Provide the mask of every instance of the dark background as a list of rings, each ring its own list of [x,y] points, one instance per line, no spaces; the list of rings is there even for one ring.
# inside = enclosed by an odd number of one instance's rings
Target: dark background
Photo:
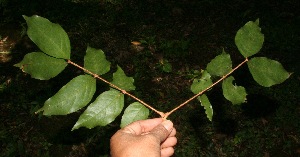
[[[299,103],[300,89],[299,48],[300,38],[299,34],[300,18],[299,12],[300,4],[298,0],[262,0],[258,1],[242,0],[223,1],[219,0],[164,1],[154,0],[31,0],[0,0],[1,15],[0,34],[1,38],[8,36],[7,41],[1,45],[0,104],[1,125],[0,136],[0,156],[109,156],[109,139],[115,131],[119,128],[120,118],[105,127],[97,127],[91,130],[82,128],[72,132],[70,131],[82,111],[66,116],[45,117],[34,113],[50,97],[72,78],[82,72],[70,66],[62,73],[53,79],[46,81],[35,80],[12,65],[21,61],[25,54],[38,50],[26,35],[26,24],[22,16],[39,15],[61,25],[70,37],[72,49],[72,60],[82,65],[83,59],[87,45],[103,50],[113,65],[120,65],[127,75],[134,78],[136,87],[135,95],[162,111],[166,112],[193,96],[189,89],[193,79],[197,74],[194,70],[204,69],[211,59],[221,53],[223,49],[230,54],[235,66],[243,60],[234,43],[235,32],[248,21],[253,21],[259,18],[262,31],[265,36],[264,46],[258,56],[264,56],[279,61],[284,66],[286,70],[293,73],[289,79],[283,83],[269,88],[260,87],[253,80],[246,66],[239,69],[233,74],[237,84],[245,87],[248,93],[247,103],[237,106],[233,106],[223,98],[220,85],[207,93],[214,108],[213,122],[208,121],[202,107],[197,101],[193,101],[170,116],[177,130],[178,143],[175,149],[175,156],[278,156],[300,156],[300,125],[299,121],[300,111]],[[173,66],[172,72],[168,73],[162,70],[161,60],[168,60]],[[135,50],[130,41],[148,41],[143,50]],[[150,117],[159,117],[155,113],[151,113]],[[105,86],[99,82],[100,87]]]

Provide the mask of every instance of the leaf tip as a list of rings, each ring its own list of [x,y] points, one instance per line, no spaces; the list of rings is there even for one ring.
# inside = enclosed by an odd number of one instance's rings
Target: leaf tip
[[[19,67],[21,67],[21,63],[17,63],[12,66],[17,67],[21,68]]]
[[[71,130],[72,131],[76,130],[77,129],[79,128],[76,126],[76,123]]]
[[[29,16],[23,15],[21,16],[26,20],[28,17]]]
[[[259,26],[259,22],[260,22],[258,17],[254,22],[257,26]]]

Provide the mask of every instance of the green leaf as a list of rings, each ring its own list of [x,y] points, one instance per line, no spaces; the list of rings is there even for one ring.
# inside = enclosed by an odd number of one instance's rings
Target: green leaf
[[[103,51],[99,49],[96,49],[89,47],[88,46],[85,57],[84,58],[84,67],[88,70],[96,74],[101,75],[107,73],[110,69],[110,62],[106,60],[106,57]]]
[[[202,73],[202,75],[200,79],[197,79],[197,78],[193,80],[193,82],[191,86],[191,91],[195,94],[196,94],[204,90],[209,87],[209,86],[213,84],[212,80],[210,79],[211,77],[209,73],[206,71],[204,70],[200,73]]]
[[[125,110],[121,120],[121,123],[120,127],[122,128],[127,125],[135,121],[147,119],[149,115],[149,109],[147,108],[143,105],[138,102],[133,102],[135,103],[130,104]]]
[[[168,61],[164,63],[162,67],[162,69],[163,71],[168,73],[171,72],[172,72],[172,66]]]
[[[31,52],[33,53],[26,54],[24,58],[21,62],[14,65],[14,66],[19,67],[22,71],[27,73],[31,75],[32,78],[43,80],[47,80],[56,76],[61,72],[64,70],[67,65],[67,62],[63,59],[59,59],[51,57],[41,52]]]
[[[264,40],[264,36],[261,32],[261,28],[258,25],[258,20],[254,22],[252,21],[250,21],[237,31],[237,33],[235,37],[235,43],[238,48],[238,49],[242,55],[246,58],[255,54],[259,52],[262,47]]]
[[[99,95],[95,101],[89,105],[87,109],[81,115],[75,125],[73,126],[72,130],[78,129],[80,127],[85,127],[90,129],[97,126],[104,126],[112,122],[121,112],[123,108],[124,104],[124,95],[118,91],[113,89],[110,90],[105,92]]]
[[[223,76],[232,70],[232,62],[229,54],[226,54],[226,53],[223,49],[223,53],[217,56],[209,63],[208,63],[207,67],[207,71],[212,75],[219,76]]]
[[[70,59],[71,48],[70,47],[70,42],[67,34],[60,25],[52,23],[48,19],[35,15],[30,17],[24,16],[23,16],[26,21],[28,26],[27,33],[30,39],[45,53],[49,55],[57,58]]]
[[[92,98],[96,90],[96,81],[92,76],[88,75],[81,75],[74,78],[64,86],[53,96],[47,100],[42,108],[37,111],[37,112],[44,111],[43,114],[46,115],[65,115],[76,111],[80,109],[88,104]]]
[[[205,112],[207,116],[207,118],[211,121],[212,121],[213,111],[212,105],[211,104],[208,98],[205,94],[202,95],[196,98],[201,102],[201,106],[203,106],[205,110]]]
[[[233,81],[235,80],[233,76],[230,76],[224,80],[222,84],[223,94],[226,99],[232,102],[233,105],[244,103],[246,100],[246,96],[247,94],[245,88],[241,86],[237,86],[232,84]]]
[[[135,87],[133,83],[134,83],[134,79],[131,77],[127,77],[122,69],[121,69],[118,65],[117,70],[113,75],[113,81],[111,83],[127,91],[135,90]]]
[[[291,74],[287,72],[281,64],[281,63],[278,62],[274,60],[269,59],[265,57],[255,57],[248,61],[248,67],[255,81],[262,86],[267,87],[269,87],[273,85],[282,83],[283,82],[290,77]]]

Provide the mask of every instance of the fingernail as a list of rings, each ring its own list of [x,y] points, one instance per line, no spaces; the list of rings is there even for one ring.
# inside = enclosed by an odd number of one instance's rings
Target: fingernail
[[[162,122],[162,124],[168,131],[172,130],[173,126],[173,123],[169,120],[165,120],[167,121]]]

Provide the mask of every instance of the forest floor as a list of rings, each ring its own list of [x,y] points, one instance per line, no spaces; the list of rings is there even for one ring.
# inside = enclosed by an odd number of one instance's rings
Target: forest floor
[[[248,92],[247,103],[236,106],[231,105],[227,100],[223,98],[220,86],[216,87],[207,93],[214,110],[214,115],[212,123],[208,120],[202,107],[199,102],[194,101],[177,111],[168,118],[174,122],[177,132],[178,143],[175,149],[175,156],[230,156],[234,157],[247,156],[285,156],[289,157],[300,156],[300,68],[299,64],[300,54],[300,16],[299,12],[300,4],[297,0],[279,1],[268,0],[260,1],[247,1],[235,0],[228,2],[217,0],[167,1],[149,0],[135,1],[109,0],[52,0],[34,1],[29,3],[25,0],[5,0],[0,2],[1,13],[0,33],[1,41],[8,37],[0,46],[0,65],[1,69],[0,78],[0,142],[0,156],[109,156],[109,139],[119,127],[120,117],[108,126],[89,129],[82,128],[74,131],[70,131],[78,118],[79,112],[65,116],[57,116],[47,117],[33,113],[43,105],[44,101],[54,94],[73,77],[83,72],[70,67],[53,79],[45,81],[36,80],[31,78],[13,65],[21,61],[26,54],[38,50],[26,35],[26,24],[22,16],[39,15],[61,25],[68,34],[71,41],[73,61],[82,64],[87,46],[102,49],[113,65],[120,65],[124,70],[126,75],[134,78],[136,89],[133,94],[162,111],[168,111],[193,96],[190,90],[190,86],[198,71],[205,69],[209,61],[224,50],[231,55],[234,66],[243,61],[243,57],[239,54],[234,42],[236,31],[248,21],[254,21],[259,17],[261,30],[265,36],[264,46],[258,56],[264,56],[279,61],[292,75],[288,80],[281,84],[268,88],[260,87],[252,78],[246,66],[242,67],[233,74],[236,80],[236,84],[244,86]],[[143,43],[142,47],[138,49],[130,43],[137,40]],[[172,64],[172,69],[167,71],[162,68],[166,62]],[[149,117],[158,117],[156,113],[151,113]]]

